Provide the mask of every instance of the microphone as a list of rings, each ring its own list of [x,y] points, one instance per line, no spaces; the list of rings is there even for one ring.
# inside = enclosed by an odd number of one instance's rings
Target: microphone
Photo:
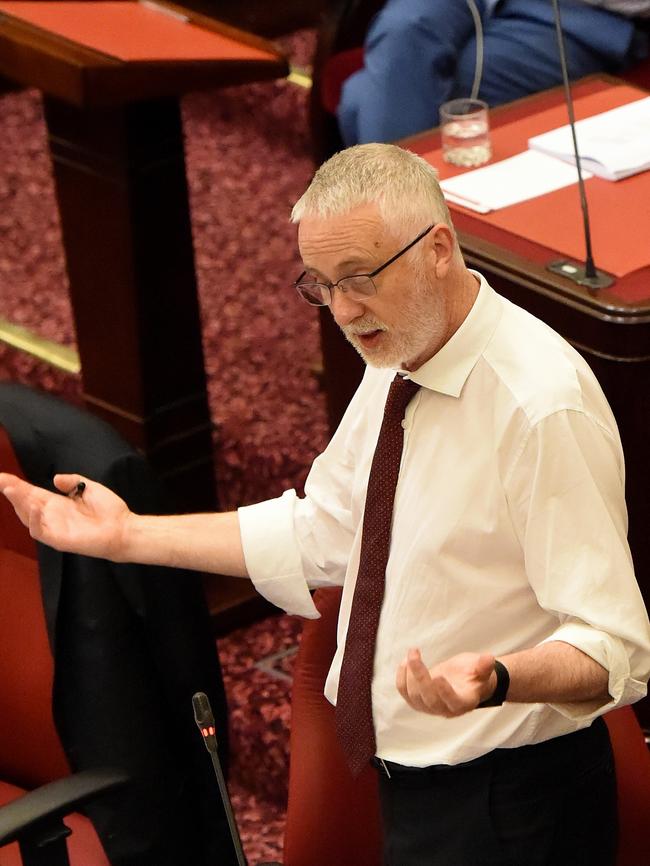
[[[201,692],[197,692],[192,698],[195,721],[203,737],[208,752],[213,753],[217,753],[216,727],[215,721],[207,695]]]
[[[572,137],[574,154],[578,176],[578,185],[583,219],[586,253],[584,264],[568,260],[557,260],[548,264],[546,268],[592,290],[597,290],[611,286],[615,281],[614,277],[595,267],[592,250],[588,208],[577,141],[572,97],[570,87],[566,59],[564,39],[558,0],[552,0],[565,95]]]
[[[216,732],[216,726],[210,703],[206,693],[198,692],[193,695],[192,700],[195,720],[203,739],[206,748],[210,754],[221,797],[222,804],[224,809],[237,861],[238,866],[248,866],[243,850],[236,822],[233,813],[230,799],[219,759]]]

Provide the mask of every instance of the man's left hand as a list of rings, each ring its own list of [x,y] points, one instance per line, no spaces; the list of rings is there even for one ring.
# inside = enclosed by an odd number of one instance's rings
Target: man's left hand
[[[419,711],[450,718],[462,715],[476,708],[480,702],[490,697],[496,687],[496,675],[494,671],[495,656],[485,653],[461,653],[430,668],[425,665],[418,649],[411,649],[397,671],[396,683],[398,691],[412,708]]]

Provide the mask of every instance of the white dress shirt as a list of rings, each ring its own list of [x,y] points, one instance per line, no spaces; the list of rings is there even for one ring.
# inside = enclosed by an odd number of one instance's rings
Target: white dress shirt
[[[406,765],[457,764],[499,747],[517,747],[581,729],[609,708],[644,697],[650,669],[650,625],[634,575],[626,534],[623,457],[615,420],[595,377],[581,356],[545,324],[500,296],[482,279],[477,299],[462,326],[434,357],[409,376],[421,386],[406,411],[404,446],[396,495],[384,600],[377,638],[372,695],[378,757]],[[325,695],[334,704],[358,565],[367,481],[393,371],[369,368],[330,445],[313,463],[302,499],[290,490],[278,499],[239,509],[245,560],[258,592],[287,611],[311,618],[318,616],[308,589],[331,584],[344,586],[338,629],[338,647],[326,682]],[[428,667],[463,651],[487,651],[499,656],[558,639],[578,647],[608,670],[611,701],[555,705],[510,703],[448,719],[414,711],[399,695],[395,683],[397,669],[410,647],[419,647]]]

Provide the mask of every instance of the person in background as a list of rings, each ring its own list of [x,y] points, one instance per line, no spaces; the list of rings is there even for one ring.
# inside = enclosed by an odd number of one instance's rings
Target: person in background
[[[471,96],[477,63],[481,70],[480,87],[475,95],[492,107],[562,83],[552,0],[387,0],[368,30],[364,46],[364,67],[345,80],[337,112],[340,131],[345,144],[393,141],[438,125],[440,105],[450,99]],[[569,73],[572,79],[603,71],[613,74],[648,56],[648,32],[640,25],[644,17],[650,24],[650,0],[561,0],[560,4]],[[477,58],[477,17],[483,35]]]
[[[230,513],[169,516],[134,515],[109,489],[76,474],[55,477],[59,496],[2,473],[0,487],[35,538],[60,549],[122,561],[155,563],[250,577],[263,596],[290,613],[316,618],[310,588],[343,585],[337,646],[324,692],[336,706],[337,732],[353,775],[371,764],[379,775],[387,866],[614,866],[616,842],[615,776],[603,712],[645,696],[650,666],[650,626],[627,547],[623,457],[615,420],[593,373],[579,354],[545,324],[498,295],[479,273],[466,269],[434,169],[417,155],[385,143],[345,149],[322,166],[293,210],[304,267],[294,286],[308,303],[325,306],[368,364],[365,376],[331,442],[312,466],[302,499],[295,492]]]

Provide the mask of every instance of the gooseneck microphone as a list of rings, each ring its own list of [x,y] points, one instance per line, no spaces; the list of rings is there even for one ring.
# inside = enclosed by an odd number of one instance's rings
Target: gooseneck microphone
[[[247,866],[247,861],[244,854],[236,822],[233,813],[229,796],[218,755],[215,720],[212,711],[209,700],[206,694],[202,692],[197,692],[192,699],[195,720],[203,739],[206,748],[210,754],[221,797],[223,807],[225,812],[238,866]]]
[[[552,261],[546,268],[593,290],[605,288],[613,284],[616,280],[610,275],[595,268],[592,250],[588,207],[578,148],[572,97],[569,80],[560,10],[558,0],[552,0],[563,81],[577,171],[579,192],[583,219],[586,255],[584,264],[567,260]]]

